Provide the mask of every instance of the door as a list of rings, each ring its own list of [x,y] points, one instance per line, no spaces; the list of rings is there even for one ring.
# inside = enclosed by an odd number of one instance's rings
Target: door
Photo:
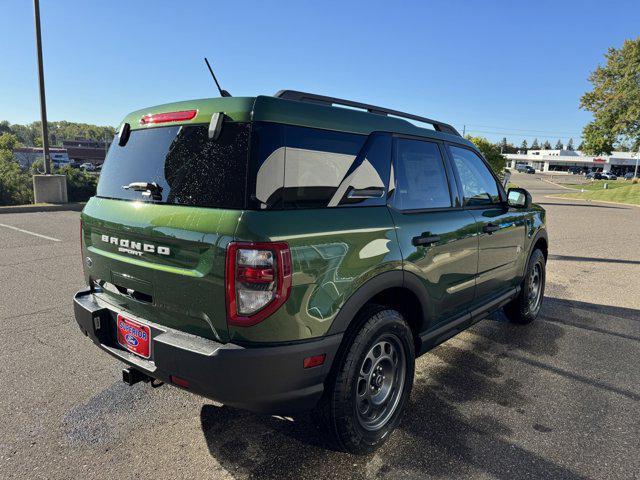
[[[477,223],[479,232],[478,273],[476,281],[476,300],[473,304],[481,304],[494,297],[498,296],[519,283],[522,264],[526,225],[526,212],[508,208],[504,192],[485,161],[471,149],[450,145],[449,149],[453,166],[456,170],[465,209],[473,215]]]
[[[405,138],[394,138],[394,160],[391,183],[390,210],[395,223],[405,271],[418,276],[428,292],[429,324],[424,326],[426,330],[465,314],[474,298],[478,240],[474,216],[460,207],[452,171],[444,161],[441,143]]]

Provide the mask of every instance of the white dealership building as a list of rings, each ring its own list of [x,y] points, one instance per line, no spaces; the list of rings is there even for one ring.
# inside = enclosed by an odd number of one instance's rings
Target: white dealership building
[[[512,154],[505,154],[508,168],[514,168],[518,165],[529,165],[538,171],[548,172],[553,171],[568,171],[576,167],[580,168],[585,171],[589,170],[598,171],[611,171],[619,175],[634,170],[638,156],[638,152],[613,152],[609,155],[599,155],[595,156],[583,155],[580,151],[564,150],[528,150]]]

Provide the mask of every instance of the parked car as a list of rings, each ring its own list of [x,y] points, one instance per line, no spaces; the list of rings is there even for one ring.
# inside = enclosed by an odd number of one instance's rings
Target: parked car
[[[603,172],[601,175],[602,180],[603,179],[610,180],[617,180],[617,176],[614,174],[610,172]]]
[[[586,175],[586,179],[589,179],[598,180],[603,178],[602,173],[598,172],[588,172]]]
[[[526,166],[525,167],[525,173],[529,174],[533,174],[535,173],[535,169],[532,167],[528,165]]]
[[[519,173],[524,173],[526,169],[527,165],[521,164],[517,164],[515,167],[516,171],[521,172]]]
[[[370,105],[296,91],[282,91],[274,96],[230,97],[174,103],[133,112],[126,117],[107,156],[97,188],[81,214],[81,248],[87,287],[75,295],[75,316],[81,331],[103,350],[127,364],[122,377],[130,385],[140,381],[164,382],[232,406],[263,413],[287,415],[315,409],[340,448],[353,453],[369,453],[385,442],[400,421],[412,388],[416,358],[503,306],[508,320],[521,325],[535,321],[543,301],[547,244],[544,209],[532,203],[531,194],[517,187],[505,191],[479,150],[448,124]],[[428,122],[434,129],[420,128],[401,117]],[[89,363],[83,376],[96,374]]]
[[[71,161],[70,166],[73,168],[80,168],[81,164],[80,162],[76,161]]]
[[[579,175],[584,173],[584,169],[581,167],[570,167],[569,170],[570,173],[574,175]]]
[[[80,169],[81,169],[85,171],[91,172],[95,171],[95,166],[93,163],[87,162],[80,165]]]
[[[635,176],[636,175],[632,172],[628,172],[624,175],[624,179],[626,180],[630,180],[634,178]]]

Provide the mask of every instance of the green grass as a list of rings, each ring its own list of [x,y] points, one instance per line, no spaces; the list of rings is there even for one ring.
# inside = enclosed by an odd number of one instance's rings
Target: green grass
[[[614,189],[623,187],[631,185],[631,181],[627,180],[619,179],[621,180],[600,180],[590,181],[586,183],[582,184],[562,184],[567,187],[572,188],[579,190],[582,189],[589,191],[595,191],[604,189],[604,184],[607,183],[609,189]]]
[[[601,187],[597,190],[593,189],[587,190],[585,187],[585,192],[570,193],[561,195],[562,197],[569,198],[573,198],[586,200],[603,201],[632,204],[640,205],[640,183],[636,184],[631,184],[628,180],[626,184],[618,185],[614,188],[604,189]]]

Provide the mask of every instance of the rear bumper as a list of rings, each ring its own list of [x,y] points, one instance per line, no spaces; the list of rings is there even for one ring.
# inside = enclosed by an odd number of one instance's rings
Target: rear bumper
[[[74,307],[76,320],[82,332],[101,348],[120,360],[152,377],[170,384],[171,374],[189,382],[188,390],[227,405],[262,413],[277,414],[288,414],[313,409],[323,393],[323,385],[343,335],[333,335],[316,340],[274,346],[244,347],[230,343],[224,344],[150,323],[142,319],[131,318],[149,325],[151,330],[151,356],[148,361],[119,347],[115,339],[115,319],[117,314],[111,306],[98,299],[87,289],[77,293],[74,298]],[[307,369],[303,369],[303,358],[325,353],[327,358],[322,366]]]

